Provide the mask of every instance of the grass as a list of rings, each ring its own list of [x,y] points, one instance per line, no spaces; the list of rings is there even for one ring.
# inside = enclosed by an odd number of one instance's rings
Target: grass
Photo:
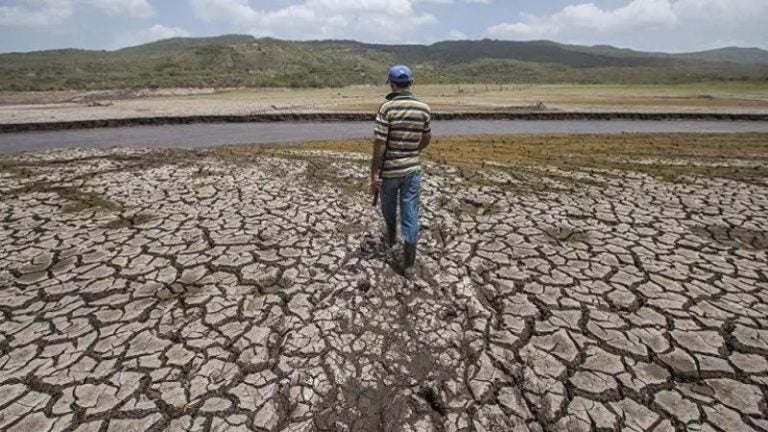
[[[0,172],[8,174],[10,177],[19,178],[26,178],[31,177],[35,173],[31,170],[23,166],[17,166],[12,164],[4,163],[0,162]]]
[[[119,209],[119,205],[98,194],[90,192],[86,192],[74,187],[64,187],[60,188],[51,188],[47,192],[56,192],[61,198],[71,202],[63,207],[63,212],[75,213],[86,210],[94,209],[115,210]]]
[[[515,136],[486,136],[437,138],[424,154],[425,160],[472,169],[482,168],[490,161],[521,167],[552,167],[569,171],[602,170],[633,171],[669,180],[688,175],[723,177],[745,180],[768,177],[768,134],[751,133],[747,134],[657,134]],[[371,150],[370,140],[357,139],[309,143],[296,147],[302,149],[353,152],[369,154]],[[746,163],[746,165],[726,164],[722,166],[708,166],[726,160],[733,160]],[[672,165],[671,160],[682,163]]]

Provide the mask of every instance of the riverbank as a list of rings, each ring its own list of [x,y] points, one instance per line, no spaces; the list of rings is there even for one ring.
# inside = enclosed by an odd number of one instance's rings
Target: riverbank
[[[36,92],[0,93],[0,124],[59,123],[145,118],[207,118],[263,116],[286,118],[296,115],[351,113],[370,116],[376,110],[386,94],[386,86],[353,86],[343,88],[311,89],[260,88],[256,89],[173,89],[149,91]],[[435,111],[449,114],[462,113],[508,114],[553,113],[740,114],[768,114],[768,84],[719,82],[706,84],[662,85],[416,85],[414,89],[418,97],[429,103]]]
[[[768,133],[728,134],[627,134],[617,135],[603,134],[563,135],[459,136],[445,137],[435,140],[424,153],[423,158],[428,161],[460,168],[463,175],[478,181],[478,185],[497,185],[486,173],[500,170],[514,176],[528,177],[531,169],[555,169],[567,171],[636,173],[674,181],[686,176],[715,177],[768,184]],[[216,150],[219,154],[245,156],[252,152],[278,156],[298,150],[303,151],[337,152],[370,158],[371,146],[369,139],[352,139],[314,142],[288,147],[278,145],[262,147],[246,146],[226,147]],[[574,177],[571,181],[578,184],[578,179]],[[537,182],[528,182],[535,187]]]
[[[350,113],[303,113],[201,116],[145,117],[50,122],[14,123],[0,124],[0,133],[108,128],[147,126],[235,123],[317,122],[369,122],[374,120],[374,115],[370,113]],[[643,121],[731,121],[768,122],[768,113],[706,113],[644,112],[433,112],[433,121],[488,120],[541,121],[607,121],[620,120]]]
[[[371,121],[323,122],[282,122],[225,123],[81,129],[50,131],[32,131],[12,133],[0,133],[0,153],[12,153],[64,148],[90,148],[177,149],[210,148],[242,144],[267,145],[277,143],[298,143],[324,140],[361,139],[370,140],[372,125]],[[444,137],[488,135],[498,137],[506,135],[556,135],[567,136],[592,135],[653,134],[668,133],[717,134],[768,133],[768,121],[695,121],[587,120],[583,121],[573,120],[465,120],[443,121],[433,121],[433,136],[437,139]]]

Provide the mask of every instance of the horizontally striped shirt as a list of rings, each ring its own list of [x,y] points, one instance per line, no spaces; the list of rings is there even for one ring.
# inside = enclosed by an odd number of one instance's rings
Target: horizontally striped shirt
[[[381,178],[394,178],[408,175],[420,171],[420,152],[419,148],[423,135],[431,132],[431,111],[428,105],[419,101],[408,90],[387,95],[387,102],[381,105],[376,117],[375,132],[375,137],[387,142],[387,146],[382,169]]]

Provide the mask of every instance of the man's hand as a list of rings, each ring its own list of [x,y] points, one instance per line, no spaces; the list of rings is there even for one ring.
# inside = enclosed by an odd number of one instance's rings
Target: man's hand
[[[374,140],[372,163],[371,164],[371,175],[370,190],[373,200],[373,206],[377,205],[381,183],[380,175],[383,164],[384,155],[386,151],[386,147],[387,143],[379,138]]]
[[[371,178],[371,196],[373,196],[379,193],[379,189],[381,188],[381,177],[380,179],[378,175],[372,175]]]

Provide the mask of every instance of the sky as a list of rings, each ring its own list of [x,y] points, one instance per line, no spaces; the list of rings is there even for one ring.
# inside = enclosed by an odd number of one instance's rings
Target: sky
[[[0,52],[22,52],[46,49],[75,48],[111,50],[175,36],[209,36],[234,33],[294,40],[323,39],[351,39],[365,42],[430,44],[437,41],[462,39],[545,40],[584,45],[604,44],[648,51],[680,52],[704,50],[728,46],[768,48],[768,0],[356,0],[0,0]]]

